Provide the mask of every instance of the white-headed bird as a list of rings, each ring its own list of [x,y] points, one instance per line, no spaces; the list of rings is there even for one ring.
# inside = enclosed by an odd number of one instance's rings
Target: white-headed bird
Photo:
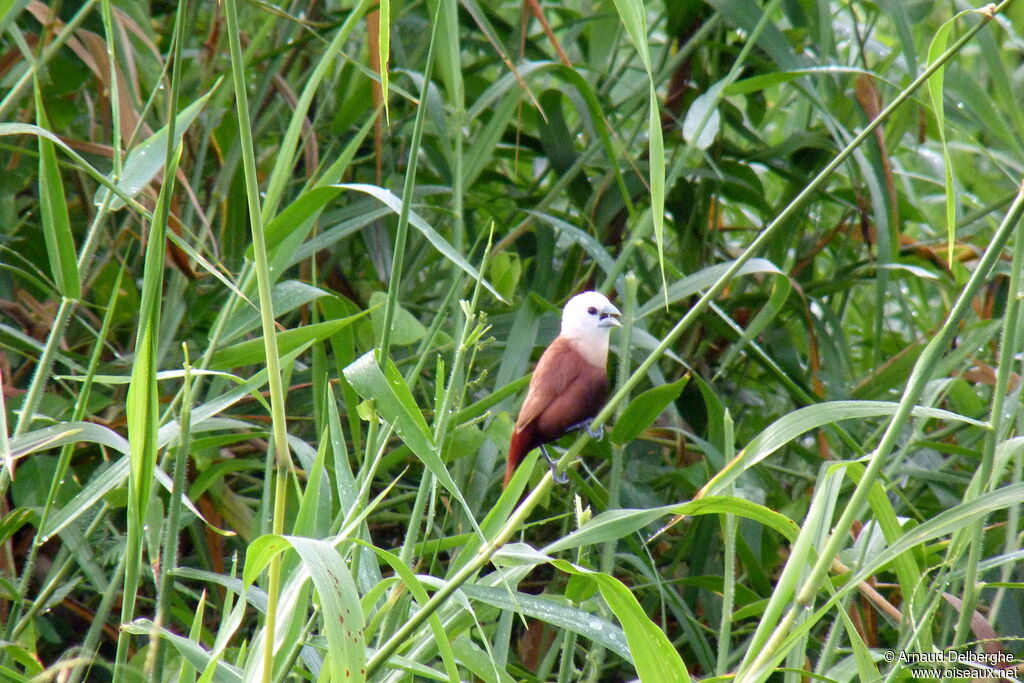
[[[595,291],[586,291],[575,296],[567,302],[563,309],[560,334],[543,353],[534,372],[512,436],[503,486],[507,485],[518,463],[533,449],[540,447],[555,475],[555,462],[548,454],[544,444],[555,441],[570,431],[585,428],[593,438],[601,438],[601,432],[590,432],[589,422],[606,402],[608,391],[607,361],[611,328],[621,326],[618,317],[622,313],[602,294]]]

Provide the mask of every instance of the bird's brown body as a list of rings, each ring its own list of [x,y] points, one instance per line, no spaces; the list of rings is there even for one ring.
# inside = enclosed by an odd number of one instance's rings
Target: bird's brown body
[[[577,349],[574,340],[559,337],[545,351],[538,362],[525,400],[517,420],[510,446],[504,482],[506,486],[518,464],[532,449],[560,438],[571,428],[596,415],[607,399],[608,387],[606,366],[592,364]]]
[[[540,447],[548,461],[555,481],[563,483],[563,476],[556,469],[554,462],[543,446],[558,439],[569,431],[586,426],[591,438],[600,438],[600,432],[591,432],[589,422],[599,411],[607,399],[608,389],[607,364],[610,328],[619,326],[619,311],[604,295],[594,291],[579,293],[568,301],[563,309],[560,334],[545,351],[538,362],[517,420],[510,444],[504,482],[506,487],[517,466],[532,449]]]

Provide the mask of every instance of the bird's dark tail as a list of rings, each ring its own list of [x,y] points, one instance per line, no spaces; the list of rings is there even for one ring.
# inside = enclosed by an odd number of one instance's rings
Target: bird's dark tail
[[[528,430],[520,431],[516,430],[514,433],[511,440],[508,454],[506,470],[503,482],[503,488],[506,488],[515,470],[519,464],[532,448],[529,442]]]

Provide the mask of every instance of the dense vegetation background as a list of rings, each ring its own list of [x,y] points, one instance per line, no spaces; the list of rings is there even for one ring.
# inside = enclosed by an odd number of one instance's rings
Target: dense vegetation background
[[[1023,241],[1015,238],[1024,168],[1021,4],[912,1],[730,0],[507,2],[193,2],[0,0],[0,655],[2,680],[296,680],[667,681],[734,676],[736,680],[907,680],[915,675],[900,655],[952,649],[1016,672],[1004,659],[1023,652],[1020,504],[1024,499],[1020,372]],[[559,306],[585,287],[606,291],[625,313],[612,342],[613,398],[600,416],[606,438],[566,437],[564,488],[532,457],[502,492],[503,457],[532,363],[555,333]]]

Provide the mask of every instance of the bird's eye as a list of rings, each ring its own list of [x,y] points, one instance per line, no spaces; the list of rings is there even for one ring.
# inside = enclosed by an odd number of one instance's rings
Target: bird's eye
[[[594,307],[589,307],[587,312],[591,315],[596,315],[598,310]]]

